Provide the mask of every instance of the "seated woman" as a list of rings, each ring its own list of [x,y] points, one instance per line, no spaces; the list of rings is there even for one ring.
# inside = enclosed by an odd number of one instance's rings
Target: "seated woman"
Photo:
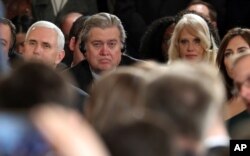
[[[245,52],[245,50],[250,48],[250,30],[242,28],[236,27],[237,28],[233,28],[227,32],[227,33],[224,37],[219,48],[217,57],[216,62],[218,66],[220,71],[224,77],[226,90],[227,90],[227,94],[228,104],[225,106],[229,107],[227,109],[227,114],[225,118],[229,119],[232,117],[245,110],[245,105],[237,95],[233,95],[233,91],[234,85],[233,81],[232,62],[232,56],[238,53]]]
[[[139,51],[141,60],[142,59],[147,59],[154,60],[158,62],[167,62],[168,60],[168,56],[167,54],[169,46],[169,41],[173,32],[175,23],[175,18],[171,16],[167,16],[156,20],[149,26],[147,30],[143,36],[141,41]]]
[[[195,13],[189,12],[191,13],[184,13],[180,18],[175,27],[174,31],[172,35],[168,53],[169,55],[169,63],[176,60],[183,59],[197,62],[201,61],[205,61],[211,63],[211,64],[215,64],[216,55],[217,53],[217,49],[218,49],[216,44],[218,40],[212,31],[213,29],[210,28],[208,22],[201,16]]]

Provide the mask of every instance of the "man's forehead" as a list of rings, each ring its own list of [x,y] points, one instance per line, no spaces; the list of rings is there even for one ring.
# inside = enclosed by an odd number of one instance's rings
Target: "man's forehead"
[[[11,30],[9,25],[8,24],[0,23],[0,31],[7,31],[5,30],[7,29],[3,30],[3,28],[7,28],[9,30]]]
[[[46,30],[47,31],[52,31],[56,33],[56,31],[52,28],[45,27],[41,26],[35,26],[31,28],[30,32],[37,31],[38,30],[42,31]]]
[[[29,39],[34,38],[34,37],[40,40],[41,39],[43,39],[50,40],[54,38],[55,39],[57,39],[57,33],[52,28],[40,27],[33,27],[30,31],[30,32],[27,37]]]

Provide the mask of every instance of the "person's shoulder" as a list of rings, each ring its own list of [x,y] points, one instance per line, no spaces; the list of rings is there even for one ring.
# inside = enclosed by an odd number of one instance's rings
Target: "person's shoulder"
[[[238,124],[245,120],[250,119],[250,113],[246,110],[233,117],[227,121],[227,126],[230,133],[232,129]]]
[[[134,58],[126,54],[122,54],[120,65],[131,65],[136,63],[140,61],[141,61],[141,60]]]
[[[228,146],[216,146],[218,147],[209,148],[207,151],[207,152],[206,156],[229,156],[229,152],[230,150]]]
[[[82,61],[78,63],[78,64],[74,66],[69,68],[68,70],[72,71],[77,70],[81,68],[89,68],[89,64],[87,60],[82,60]]]
[[[242,112],[228,120],[229,124],[231,122],[233,122],[244,119],[250,118],[250,113],[246,112],[248,111],[246,110]]]
[[[83,97],[87,97],[90,95],[88,93],[81,89],[73,85],[71,85],[73,90],[76,91],[77,94]]]
[[[76,65],[67,69],[67,73],[68,72],[74,75],[78,75],[84,73],[90,73],[90,71],[89,64],[87,60],[84,60],[82,61]]]

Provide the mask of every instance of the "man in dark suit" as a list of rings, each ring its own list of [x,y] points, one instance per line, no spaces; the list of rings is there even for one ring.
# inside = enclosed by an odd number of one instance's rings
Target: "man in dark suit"
[[[15,61],[20,61],[22,59],[20,54],[19,54],[15,51],[16,35],[16,28],[14,24],[9,19],[2,17],[0,17],[0,39],[2,43],[1,44],[2,48],[1,46],[4,55],[3,56],[10,64],[11,65],[12,65],[17,62]]]
[[[58,25],[60,21],[63,16],[70,12],[78,12],[84,14],[84,15],[97,13],[97,5],[95,0],[32,0],[32,11],[34,18],[36,21],[41,20],[45,20],[50,21],[57,24]]]
[[[23,56],[25,60],[37,60],[52,67],[56,69],[56,68],[63,58],[65,54],[64,53],[64,47],[65,39],[63,34],[61,30],[54,24],[50,22],[46,21],[38,21],[31,25],[27,32],[24,47],[24,51]],[[88,97],[87,93],[73,86],[72,87],[78,96],[78,98],[76,102],[76,106],[81,112],[82,110],[82,105],[86,97],[87,98]]]
[[[135,63],[137,60],[122,53],[125,51],[125,42],[126,36],[125,31],[122,25],[120,20],[117,16],[107,13],[99,13],[89,17],[84,23],[84,28],[81,32],[80,37],[81,41],[80,44],[80,50],[84,55],[86,59],[81,62],[77,65],[69,69],[74,76],[80,88],[87,92],[89,91],[89,88],[94,79],[98,78],[101,73],[108,71],[113,71],[117,66],[124,65],[129,65]]]
[[[243,100],[246,106],[246,110],[232,118],[228,121],[228,128],[230,133],[232,133],[235,127],[236,129],[238,125],[245,120],[250,119],[250,67],[249,69],[250,63],[250,50],[247,50],[247,52],[241,53],[236,56],[233,62],[234,81],[236,85],[236,90],[237,90],[239,95]]]

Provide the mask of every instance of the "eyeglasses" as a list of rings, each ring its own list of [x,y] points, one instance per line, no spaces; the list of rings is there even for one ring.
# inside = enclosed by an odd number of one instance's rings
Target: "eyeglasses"
[[[235,86],[233,90],[234,95],[235,94],[238,94],[242,89],[244,87],[250,89],[250,77],[247,78],[247,79],[242,82],[235,82]]]

